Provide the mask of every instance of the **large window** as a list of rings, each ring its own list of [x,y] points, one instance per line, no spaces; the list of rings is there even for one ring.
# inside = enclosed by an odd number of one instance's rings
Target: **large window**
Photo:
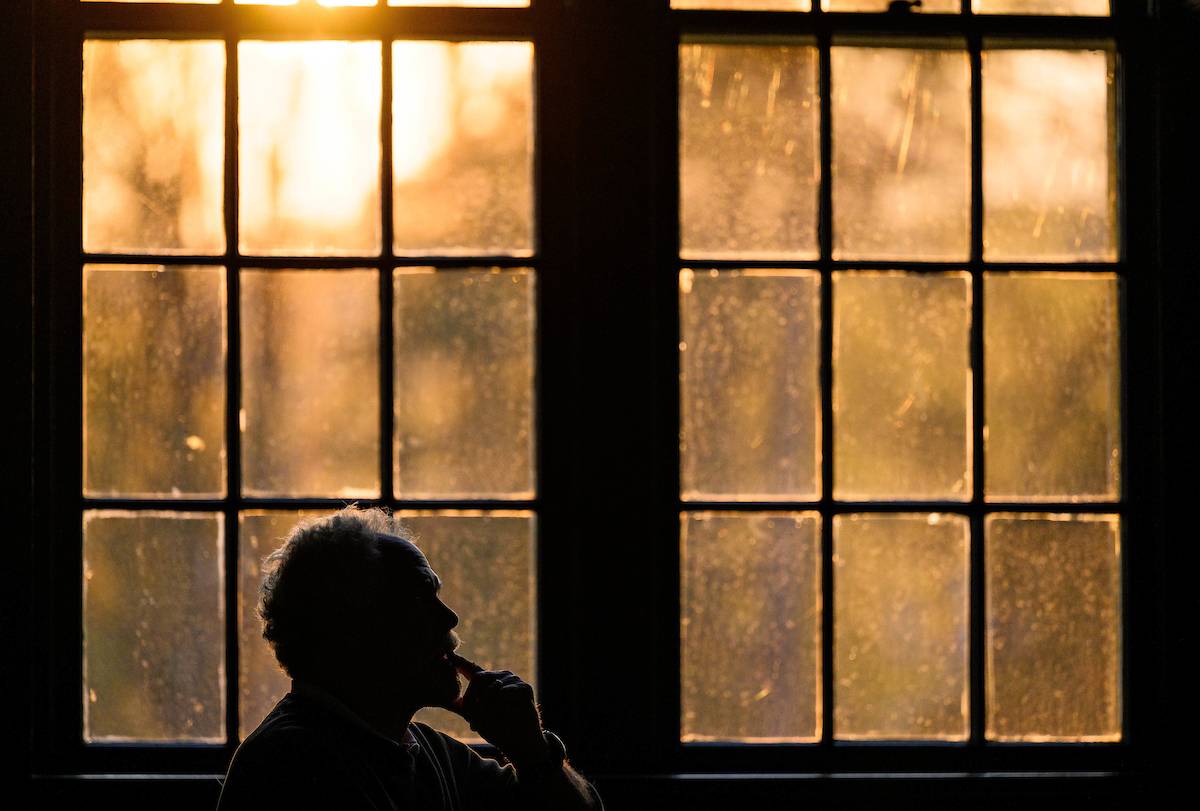
[[[1149,598],[1127,573],[1138,546],[1157,544],[1145,485],[1162,473],[1130,422],[1153,411],[1154,382],[1127,359],[1153,342],[1148,291],[1159,281],[1148,233],[1150,189],[1129,176],[1127,146],[1149,143],[1133,88],[1147,76],[1143,8],[1099,0],[928,0],[919,8],[876,0],[598,0],[58,1],[40,31],[56,59],[39,69],[56,100],[38,144],[53,151],[42,280],[51,293],[53,449],[34,471],[59,508],[46,531],[44,654],[34,719],[43,771],[217,772],[286,687],[252,613],[260,563],[296,520],[354,502],[387,505],[406,519],[442,577],[470,657],[535,678],[545,713],[583,767],[606,773],[1116,770],[1130,760],[1142,677],[1131,656],[1130,608]],[[470,738],[453,715],[430,713],[428,721]]]

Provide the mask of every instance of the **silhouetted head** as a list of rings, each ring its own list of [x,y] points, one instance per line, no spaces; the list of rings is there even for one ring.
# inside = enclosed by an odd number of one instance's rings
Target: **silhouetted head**
[[[410,701],[414,708],[450,703],[460,690],[455,671],[444,656],[458,643],[452,631],[459,619],[439,598],[440,580],[401,524],[382,510],[349,508],[327,517],[302,522],[293,529],[283,545],[266,559],[258,610],[264,633],[282,667],[292,676],[319,684],[392,691]]]

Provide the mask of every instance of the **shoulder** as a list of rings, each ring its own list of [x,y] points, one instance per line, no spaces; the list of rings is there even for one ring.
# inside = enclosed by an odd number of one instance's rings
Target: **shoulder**
[[[237,749],[228,770],[222,792],[220,809],[251,808],[263,802],[301,807],[310,806],[301,800],[312,801],[330,791],[343,792],[348,781],[337,748],[319,724],[281,703]]]

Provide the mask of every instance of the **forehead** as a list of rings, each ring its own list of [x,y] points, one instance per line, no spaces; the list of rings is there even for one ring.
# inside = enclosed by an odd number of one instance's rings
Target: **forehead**
[[[400,579],[407,585],[417,586],[426,585],[436,588],[440,587],[440,580],[421,550],[409,541],[396,536],[382,534],[378,536],[378,546],[386,568],[390,574]]]

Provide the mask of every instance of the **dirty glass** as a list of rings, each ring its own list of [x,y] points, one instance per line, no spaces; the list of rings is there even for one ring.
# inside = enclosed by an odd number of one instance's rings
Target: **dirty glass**
[[[738,500],[815,499],[820,491],[819,273],[804,270],[684,271],[680,273],[681,464],[682,492],[685,499]]]
[[[969,63],[964,42],[955,49],[951,39],[943,50],[875,47],[835,47],[831,49],[833,129],[833,255],[835,259],[966,260],[969,251],[970,155]]]
[[[971,496],[971,373],[969,351],[971,305],[969,276],[964,273],[846,273],[834,273],[833,396],[835,478],[834,497],[847,500],[888,499],[940,499],[964,501]]]
[[[376,255],[381,250],[379,183],[381,146],[380,142],[381,46],[379,42],[268,42],[246,41],[239,43],[239,201],[240,245],[242,252],[275,255]]]
[[[839,739],[865,740],[904,739],[965,740],[969,732],[968,699],[969,525],[964,516],[936,514],[840,515],[834,518],[834,735]]]
[[[459,653],[487,669],[512,671],[535,685],[536,616],[534,514],[523,511],[485,511],[403,512],[397,513],[443,582],[441,598],[461,619],[456,631],[462,641]],[[425,709],[416,718],[467,742],[479,742],[479,738],[461,718],[445,710]]]
[[[818,250],[817,237],[818,180],[820,176],[817,48],[802,46],[683,44],[679,52],[681,254],[686,257],[731,258],[816,258]]]
[[[84,740],[89,741],[180,741],[192,743],[222,743],[225,739],[225,678],[223,564],[223,523],[220,514],[155,512],[87,511],[83,518],[83,666]]]
[[[290,679],[278,664],[271,647],[262,636],[262,623],[256,612],[264,558],[281,546],[290,531],[300,519],[325,515],[316,511],[247,511],[239,515],[238,637],[239,669],[239,734],[243,739],[256,727],[290,688]]]
[[[985,432],[986,495],[990,500],[1095,501],[1120,497],[1120,356],[1118,281],[1114,274],[1027,273],[1021,274],[988,273],[985,278],[984,356],[986,373]]]
[[[743,742],[801,742],[818,740],[821,728],[820,593],[819,516],[815,513],[696,513],[684,514],[681,527],[682,607],[682,739],[686,741],[725,740]]]
[[[671,7],[682,9],[715,9],[738,10],[810,11],[812,7],[811,0],[671,0]]]
[[[526,7],[530,5],[530,0],[387,0],[387,4],[391,6],[456,6],[479,7]]]
[[[973,11],[978,14],[1026,14],[1106,16],[1110,14],[1110,0],[972,0]]]
[[[166,267],[147,265],[85,265],[83,271],[83,493],[90,497],[222,497],[225,492],[225,411],[226,295],[224,269],[216,267]]]
[[[378,497],[379,493],[379,325],[377,272],[373,270],[301,271],[247,270],[241,273],[243,493],[252,496]]]
[[[319,5],[331,7],[344,6],[375,6],[378,0],[315,0]],[[267,5],[293,5],[297,4],[298,0],[232,0],[236,4]]]
[[[440,270],[421,268],[395,271],[394,354],[395,403],[394,474],[396,496],[406,498],[532,498],[534,491],[533,399],[534,277],[532,270]]]
[[[987,662],[986,667],[987,738],[994,740],[1041,741],[1113,741],[1121,738],[1120,523],[1115,515],[1077,515],[1017,514],[989,516],[986,523]]]
[[[1061,261],[1112,260],[1117,259],[1115,141],[1113,123],[1114,54],[1097,50],[985,50],[982,57],[983,117],[984,258],[989,260],[1034,261]]]
[[[887,12],[893,0],[822,0],[822,8],[828,11],[837,12]],[[919,6],[910,9],[912,13],[951,13],[958,14],[961,10],[961,0],[923,0]]]
[[[87,40],[83,52],[83,250],[95,253],[164,253],[217,254],[225,250],[222,210],[225,43],[157,40]]]
[[[532,135],[532,44],[527,42],[476,42],[462,43],[401,41],[393,44],[393,161],[394,245],[397,254],[490,255],[530,255],[533,246]]]

